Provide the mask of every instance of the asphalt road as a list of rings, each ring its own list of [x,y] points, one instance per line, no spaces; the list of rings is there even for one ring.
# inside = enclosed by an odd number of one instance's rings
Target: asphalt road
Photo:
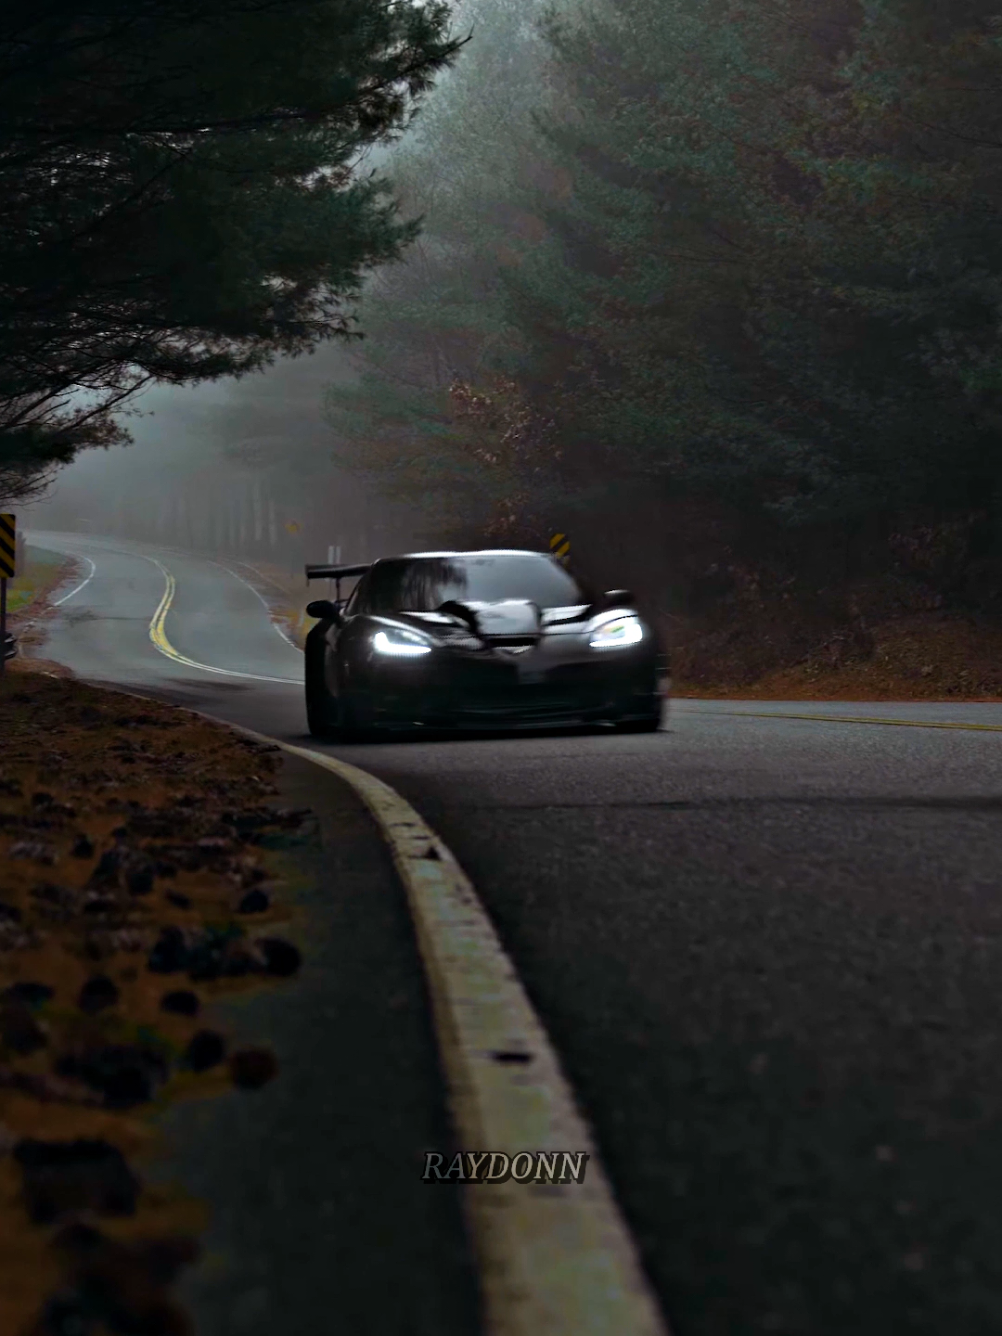
[[[401,742],[333,750],[393,784],[437,827],[476,883],[561,1057],[596,1136],[622,1205],[677,1335],[943,1333],[964,1336],[1002,1331],[1002,881],[998,859],[1002,784],[1002,705],[792,705],[678,701],[655,736],[539,735],[471,741]],[[284,739],[302,743],[301,656],[269,625],[259,596],[218,564],[117,541],[37,534],[38,543],[87,556],[95,573],[60,609],[43,652],[83,675],[145,688]],[[165,630],[180,654],[233,676],[175,662],[154,648],[147,629],[165,591],[164,567],[177,583]],[[955,728],[846,722],[850,717],[964,725]]]

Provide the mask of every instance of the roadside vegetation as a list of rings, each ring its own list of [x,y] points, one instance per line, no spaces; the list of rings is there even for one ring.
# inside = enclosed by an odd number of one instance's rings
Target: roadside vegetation
[[[21,556],[19,551],[18,573],[8,584],[7,606],[9,614],[15,619],[29,610],[35,610],[42,606],[43,602],[65,578],[71,569],[71,563],[62,555],[31,548],[30,555]]]
[[[257,1089],[277,1075],[276,1057],[265,1047],[234,1048],[212,1014],[213,1002],[292,976],[300,963],[290,911],[282,902],[282,848],[299,840],[308,814],[274,807],[277,751],[175,708],[47,675],[16,662],[0,691],[0,1246],[4,1282],[0,1289],[0,1331],[38,1336],[108,1330],[152,1336],[180,1336],[191,1329],[170,1288],[183,1267],[195,1260],[207,1207],[168,1185],[146,1182],[144,1166],[163,1154],[155,1118],[173,1100]]]

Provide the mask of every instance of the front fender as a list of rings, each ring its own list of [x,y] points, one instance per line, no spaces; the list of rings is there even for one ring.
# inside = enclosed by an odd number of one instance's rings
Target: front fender
[[[335,654],[330,632],[336,629],[335,624],[328,620],[317,624],[308,632],[305,643],[305,670],[306,688],[308,692],[332,696],[336,695]]]

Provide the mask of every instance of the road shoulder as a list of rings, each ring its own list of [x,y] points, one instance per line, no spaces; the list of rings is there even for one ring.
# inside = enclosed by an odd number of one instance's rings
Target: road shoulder
[[[478,1329],[476,1283],[461,1220],[458,1191],[421,1183],[423,1151],[452,1144],[419,958],[404,897],[382,839],[360,802],[341,779],[295,757],[286,757],[277,782],[285,804],[312,808],[318,819],[312,836],[288,846],[282,854],[301,912],[304,967],[292,988],[226,1005],[226,1023],[237,1032],[265,1036],[278,1054],[283,1077],[249,1103],[227,1097],[174,1108],[164,1122],[173,1150],[165,1170],[213,1206],[204,1264],[189,1274],[184,1290],[200,1329],[224,1336],[255,1336],[280,1330],[287,1336],[310,1336],[327,1328],[363,1333],[472,1333]]]

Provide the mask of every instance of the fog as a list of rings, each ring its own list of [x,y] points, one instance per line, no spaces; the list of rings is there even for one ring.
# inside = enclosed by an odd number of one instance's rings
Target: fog
[[[325,386],[351,377],[343,349],[329,346],[301,358],[283,360],[259,375],[189,388],[155,387],[138,396],[122,419],[133,437],[133,444],[84,451],[58,474],[44,498],[19,506],[21,523],[29,528],[70,530],[152,541],[209,553],[225,553],[300,569],[304,561],[326,560],[330,545],[340,549],[344,560],[366,560],[382,551],[410,547],[416,539],[404,516],[404,508],[383,502],[363,476],[340,469],[330,461],[333,433],[322,412]]]

